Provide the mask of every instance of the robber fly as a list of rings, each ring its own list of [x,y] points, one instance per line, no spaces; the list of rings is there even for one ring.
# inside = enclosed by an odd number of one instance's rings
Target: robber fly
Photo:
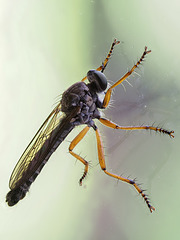
[[[79,125],[86,124],[85,128],[78,134],[70,144],[69,149],[69,153],[84,164],[84,172],[79,181],[80,185],[81,185],[88,172],[88,162],[79,155],[74,152],[73,150],[78,143],[82,140],[90,128],[93,128],[96,134],[99,163],[101,168],[107,175],[130,184],[133,185],[138,192],[144,199],[151,213],[155,208],[150,203],[148,198],[144,192],[134,180],[113,174],[106,169],[104,153],[101,137],[98,129],[93,119],[98,119],[103,124],[108,127],[115,129],[130,130],[134,130],[147,129],[166,134],[173,138],[174,131],[169,131],[162,128],[151,126],[121,126],[116,124],[101,116],[99,109],[104,109],[108,106],[111,96],[112,90],[117,86],[127,79],[138,66],[151,51],[146,47],[139,61],[119,80],[107,89],[107,78],[103,73],[112,54],[115,45],[121,43],[115,39],[107,56],[102,65],[95,70],[88,71],[87,76],[82,79],[82,81],[76,83],[71,86],[62,94],[62,98],[58,104],[53,110],[42,125],[22,155],[14,169],[10,178],[9,186],[11,190],[7,193],[6,200],[9,206],[13,206],[23,199],[28,191],[32,183],[33,183],[52,154],[74,128]],[[98,96],[99,93],[104,93],[104,99],[100,100]],[[90,82],[86,84],[85,81],[86,79]]]

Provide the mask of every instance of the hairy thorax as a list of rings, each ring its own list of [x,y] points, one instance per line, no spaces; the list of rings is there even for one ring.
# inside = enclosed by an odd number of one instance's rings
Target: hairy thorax
[[[98,109],[96,108],[101,108],[102,103],[100,101],[97,94],[89,84],[85,84],[84,82],[78,82],[74,84],[63,93],[61,101],[61,109],[65,114],[69,114],[75,107],[79,107],[79,111],[75,117],[73,117],[72,121],[75,125],[86,124],[90,126],[92,126],[93,122],[92,119],[100,117],[100,113]]]

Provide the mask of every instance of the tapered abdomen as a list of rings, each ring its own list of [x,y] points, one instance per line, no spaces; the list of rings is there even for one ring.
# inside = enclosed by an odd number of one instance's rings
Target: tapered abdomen
[[[44,143],[40,149],[35,155],[35,156],[29,164],[28,168],[24,171],[21,178],[15,183],[15,187],[14,187],[10,190],[6,196],[6,200],[9,206],[12,206],[16,204],[22,199],[24,198],[30,187],[32,183],[33,183],[52,154],[63,141],[66,137],[72,130],[74,128],[73,124],[68,121],[67,120],[65,116],[65,118],[61,120],[61,122],[51,133],[49,137]]]

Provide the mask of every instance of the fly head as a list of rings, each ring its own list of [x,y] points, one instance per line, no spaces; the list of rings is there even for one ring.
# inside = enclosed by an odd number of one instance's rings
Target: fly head
[[[87,74],[87,78],[90,83],[91,86],[96,93],[104,92],[107,87],[107,79],[105,75],[101,72],[96,70],[89,70]]]

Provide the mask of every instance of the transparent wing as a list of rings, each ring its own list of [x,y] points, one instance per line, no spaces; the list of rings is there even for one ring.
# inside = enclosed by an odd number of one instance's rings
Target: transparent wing
[[[23,174],[27,169],[29,165],[34,158],[35,154],[40,150],[44,143],[50,136],[52,131],[57,127],[60,122],[61,118],[65,115],[61,112],[61,104],[59,103],[53,110],[42,125],[32,140],[23,153],[14,169],[10,178],[9,185],[10,189],[13,189],[16,185],[17,182],[21,179]]]

